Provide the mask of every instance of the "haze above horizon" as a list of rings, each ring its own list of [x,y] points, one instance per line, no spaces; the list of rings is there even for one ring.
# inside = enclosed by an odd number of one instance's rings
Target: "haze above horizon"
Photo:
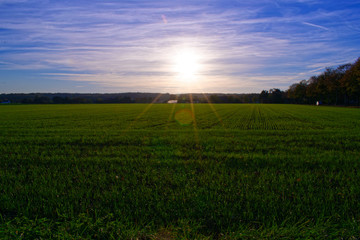
[[[171,93],[196,92],[250,93],[272,88],[286,89],[292,84],[322,72],[325,68],[353,62],[360,56],[360,1],[283,0],[235,1],[222,0],[206,1],[167,1],[163,0],[149,1],[100,1],[4,0],[0,0],[0,93],[58,92],[99,93],[128,92],[167,92]]]

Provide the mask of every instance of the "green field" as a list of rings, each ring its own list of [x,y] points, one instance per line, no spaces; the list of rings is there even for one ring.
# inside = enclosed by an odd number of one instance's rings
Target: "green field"
[[[90,105],[0,105],[0,239],[7,239],[69,239],[251,239],[255,238],[320,239],[360,239],[360,108],[321,107],[294,105],[228,104],[153,104],[120,104]]]

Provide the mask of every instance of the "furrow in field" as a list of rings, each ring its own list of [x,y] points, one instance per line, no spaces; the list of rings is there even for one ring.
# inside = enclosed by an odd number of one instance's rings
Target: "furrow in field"
[[[213,106],[213,108],[211,108],[209,104],[201,104],[203,105],[199,105],[195,108],[196,114],[195,112],[195,116],[197,123],[197,127],[200,129],[211,129],[222,128],[222,124],[221,123],[222,119],[221,118],[219,119],[220,116],[223,109],[218,109]]]
[[[226,123],[229,129],[236,129],[240,130],[247,129],[248,125],[249,117],[250,112],[251,114],[251,106],[249,105],[240,105],[236,106],[232,107],[234,108],[229,108],[229,113]]]

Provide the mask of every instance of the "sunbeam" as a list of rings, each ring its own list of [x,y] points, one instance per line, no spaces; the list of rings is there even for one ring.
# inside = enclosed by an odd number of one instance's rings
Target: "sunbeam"
[[[193,127],[195,140],[196,146],[197,151],[199,159],[202,159],[201,148],[199,140],[199,136],[197,127],[196,116],[193,100],[193,97],[191,93],[189,94],[190,104],[191,110],[193,114]]]
[[[133,125],[146,113],[161,96],[162,95],[161,93],[157,95],[151,103],[147,105],[147,107],[134,119],[135,120],[131,122],[126,129],[123,130],[123,134],[124,133],[130,130]]]
[[[213,105],[205,93],[202,93],[204,97],[208,103],[213,112],[216,116],[218,120],[224,129],[225,129],[225,127],[223,121],[220,116],[217,112]]]
[[[175,104],[172,104],[172,108],[168,119],[167,123],[165,127],[165,130],[167,130],[171,121],[172,117],[173,119],[173,114],[174,114],[177,103],[173,103]],[[177,95],[175,100],[178,100],[178,96]]]

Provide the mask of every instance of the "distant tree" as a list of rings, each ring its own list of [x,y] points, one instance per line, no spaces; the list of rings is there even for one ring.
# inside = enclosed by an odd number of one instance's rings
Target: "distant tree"
[[[253,103],[259,103],[260,101],[260,97],[259,96],[261,95],[257,94],[256,95],[252,95],[251,100],[250,102]]]
[[[318,99],[324,102],[326,102],[325,99],[327,99],[327,88],[326,77],[324,73],[323,73],[319,75],[318,76],[318,81],[316,87],[316,92]]]
[[[343,84],[342,81],[347,71],[351,68],[352,64],[348,63],[346,64],[340,65],[337,69],[338,79],[339,91],[339,95],[338,102],[340,102],[342,104],[347,104],[347,92],[346,88]]]
[[[317,101],[321,101],[327,104],[347,104],[350,100],[357,103],[359,102],[360,84],[359,78],[356,73],[360,67],[355,67],[356,63],[354,64],[345,64],[341,65],[336,68],[328,68],[322,73],[316,76],[312,76],[308,81],[303,80],[298,83],[292,84],[286,92],[287,96],[292,103],[309,103],[313,104]],[[360,65],[358,58],[357,64]]]
[[[269,93],[267,90],[262,90],[262,92],[260,94],[259,99],[260,103],[268,103]]]
[[[304,103],[305,100],[304,97],[306,94],[306,85],[302,84],[303,81],[299,82],[301,83],[295,83],[290,86],[287,92],[287,96],[293,101],[291,102],[300,103]]]
[[[342,87],[341,80],[344,76],[347,70],[349,70],[351,66],[351,64],[343,64],[345,65],[341,65],[335,69],[331,68],[327,68],[324,73],[326,80],[328,96],[328,102],[336,105],[340,102],[344,103],[343,102],[341,97],[340,99],[340,96],[345,94],[346,93],[346,89]]]
[[[274,88],[272,89],[270,89],[269,92],[270,98],[270,102],[275,103],[282,103],[284,99],[283,100],[284,96],[284,91],[283,93],[280,89]]]
[[[82,97],[74,97],[76,98],[72,98],[71,101],[70,99],[71,103],[80,104],[86,103],[90,103],[90,100],[87,99]]]
[[[306,97],[307,81],[305,80],[303,80],[299,82],[301,83],[296,83],[291,85],[287,91],[287,94],[288,98],[292,100],[292,102],[297,103],[306,103],[307,101]]]
[[[240,102],[245,103],[249,103],[250,101],[250,96],[246,94],[245,94],[241,97]]]
[[[125,97],[119,99],[119,103],[132,103],[132,101],[130,97],[129,96],[125,96]]]
[[[235,99],[234,96],[230,95],[227,95],[226,103],[235,103]]]
[[[40,104],[47,104],[51,103],[51,101],[49,97],[45,96],[38,95],[36,96],[35,97],[33,101],[33,103]]]
[[[341,85],[345,88],[348,98],[353,101],[357,104],[359,104],[360,98],[360,58],[358,58],[356,62],[346,71],[342,79],[341,80]]]
[[[199,97],[197,96],[193,96],[193,102],[195,103],[199,103],[200,101]]]
[[[95,99],[94,102],[95,103],[104,103],[104,100],[101,98],[99,97]]]
[[[27,98],[23,98],[21,101],[21,103],[25,104],[29,104],[33,103],[33,99],[31,98],[25,97]]]
[[[220,97],[214,94],[212,94],[209,99],[211,103],[221,103],[221,99],[219,98]]]
[[[313,104],[317,101],[319,100],[317,95],[317,91],[318,77],[316,76],[312,76],[307,82],[306,93],[305,95],[308,101],[308,103]]]
[[[61,104],[65,103],[65,99],[62,97],[58,96],[54,96],[52,99],[52,102],[56,104]]]

